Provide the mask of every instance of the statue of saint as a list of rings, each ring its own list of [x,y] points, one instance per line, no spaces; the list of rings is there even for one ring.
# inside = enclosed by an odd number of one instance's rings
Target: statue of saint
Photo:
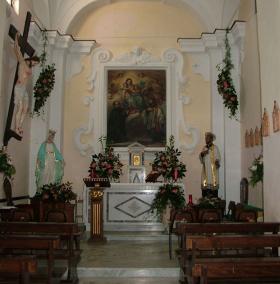
[[[264,108],[264,111],[262,119],[262,136],[265,137],[269,136],[270,134],[270,129],[269,118],[266,108]]]
[[[219,181],[219,174],[218,170],[220,167],[220,154],[219,150],[217,146],[212,143],[216,138],[214,134],[210,132],[205,132],[205,140],[206,144],[203,148],[199,156],[199,158],[202,164],[201,184],[202,194],[203,197],[218,197]]]
[[[249,140],[249,134],[248,130],[246,130],[245,135],[245,146],[246,148],[250,147],[250,141],[249,143],[250,138]]]
[[[57,148],[54,142],[55,132],[54,130],[49,130],[47,140],[41,144],[38,152],[36,170],[35,170],[37,190],[38,190],[45,184],[56,183],[60,184],[62,180],[64,172],[64,166],[65,164],[62,155]]]
[[[249,137],[250,143],[250,147],[254,147],[255,143],[254,145],[255,141],[255,138],[253,129],[251,127]]]
[[[274,132],[278,132],[280,129],[280,112],[278,104],[274,99],[274,104],[272,116],[273,122],[273,130]]]
[[[261,144],[260,139],[261,138],[260,135],[260,131],[258,127],[256,126],[254,135],[255,139],[255,145],[257,146]]]
[[[15,117],[14,119],[15,123],[14,130],[19,136],[23,135],[22,125],[25,117],[28,111],[29,101],[29,96],[26,87],[32,75],[32,68],[40,62],[39,57],[35,56],[24,59],[19,46],[18,41],[19,35],[17,32],[14,44],[14,48],[17,59],[19,63],[18,72],[18,78],[14,88],[14,95],[15,113]]]

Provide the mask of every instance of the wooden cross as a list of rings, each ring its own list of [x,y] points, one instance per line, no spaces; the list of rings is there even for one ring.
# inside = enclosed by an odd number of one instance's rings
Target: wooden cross
[[[23,138],[19,135],[13,130],[11,128],[13,117],[14,110],[15,106],[14,101],[14,90],[16,83],[18,79],[18,74],[19,64],[18,62],[17,66],[13,84],[12,92],[9,107],[4,136],[3,142],[4,146],[7,146],[9,141],[11,138],[15,138],[16,140],[20,140]],[[24,29],[23,35],[18,37],[18,43],[23,57],[25,53],[30,57],[33,56],[33,55],[35,51],[29,43],[27,42],[31,19],[31,13],[27,12]],[[18,32],[16,28],[12,25],[10,25],[9,31],[9,35],[14,41]]]

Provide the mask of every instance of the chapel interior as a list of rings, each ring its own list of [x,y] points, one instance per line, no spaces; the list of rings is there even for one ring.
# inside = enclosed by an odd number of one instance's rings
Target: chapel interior
[[[156,153],[165,150],[165,146],[174,138],[174,147],[180,150],[180,160],[186,167],[185,176],[177,181],[183,190],[186,202],[198,203],[202,195],[200,154],[205,144],[205,133],[211,132],[220,155],[218,168],[219,178],[218,198],[225,203],[225,215],[230,208],[230,204],[244,203],[256,212],[256,223],[277,223],[280,219],[279,163],[280,159],[280,79],[280,38],[278,30],[280,23],[280,0],[0,0],[0,118],[1,150],[8,154],[16,171],[8,181],[12,191],[5,190],[5,174],[0,171],[0,207],[1,223],[5,221],[5,212],[18,205],[30,204],[37,191],[37,171],[41,143],[48,140],[49,130],[54,131],[53,140],[61,156],[63,169],[62,182],[71,182],[76,198],[72,203],[75,209],[75,218],[70,221],[84,224],[85,231],[81,237],[81,257],[78,266],[79,283],[156,283],[178,283],[181,274],[176,256],[177,238],[166,225],[158,222],[152,214],[148,214],[151,203],[159,188],[166,180],[162,176],[154,183],[145,182],[145,178],[154,170],[152,166]],[[55,75],[52,89],[39,113],[32,111],[35,99],[33,90],[42,69],[42,65],[29,66],[32,73],[28,82],[22,102],[28,103],[28,109],[19,132],[14,136],[7,136],[16,120],[17,102],[15,98],[17,66],[21,64],[14,51],[16,40],[27,58],[29,45],[38,57],[46,51],[46,64],[54,64]],[[113,150],[119,157],[122,169],[119,179],[111,180],[111,187],[105,189],[100,208],[102,233],[107,240],[106,244],[86,242],[94,232],[91,187],[84,184],[84,178],[94,177],[92,162],[93,157],[104,150],[102,137],[109,137],[113,140]],[[236,112],[233,116],[224,96],[219,93],[218,79],[225,62],[227,48],[225,44],[226,36],[230,47],[231,73],[231,82],[234,86],[238,103]],[[250,182],[255,161],[261,161],[263,169],[261,180],[254,184]],[[157,108],[157,120],[161,128],[153,128],[148,112],[153,105],[162,106]],[[137,93],[138,89],[148,85],[153,80],[152,90],[153,94]],[[114,113],[121,103],[128,108],[122,117],[119,111]],[[130,84],[135,84],[134,95],[127,98]],[[28,12],[32,15],[29,28],[25,31]],[[140,108],[142,121],[135,119]],[[11,26],[17,30],[12,36]]]

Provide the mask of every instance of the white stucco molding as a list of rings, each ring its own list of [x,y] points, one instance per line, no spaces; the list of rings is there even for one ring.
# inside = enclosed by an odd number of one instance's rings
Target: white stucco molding
[[[187,124],[184,117],[184,105],[190,104],[190,99],[187,95],[182,95],[186,87],[187,83],[187,77],[183,75],[184,60],[181,52],[174,48],[164,50],[162,57],[163,61],[172,64],[171,68],[173,69],[172,72],[174,72],[174,78],[173,80],[175,84],[174,88],[175,90],[175,105],[176,115],[172,116],[172,120],[174,124],[172,127],[173,131],[175,131],[175,137],[177,142],[181,148],[190,152],[193,152],[199,141],[200,135],[199,130]],[[192,143],[186,143],[186,138],[184,141],[180,141],[180,130],[183,130],[184,134],[191,137]]]
[[[199,74],[203,76],[205,80],[210,81],[209,64],[209,59],[207,53],[208,49],[223,48],[224,46],[224,39],[226,31],[224,30],[215,30],[215,32],[211,34],[207,33],[203,33],[200,38],[195,39],[181,38],[178,39],[178,43],[182,52],[185,52],[191,55],[193,61],[192,68],[194,73]],[[245,26],[245,22],[237,21],[239,22],[235,22],[230,31],[229,36],[229,41],[231,45],[236,45],[240,53],[240,58],[242,63],[244,56],[244,48]]]
[[[74,142],[76,147],[81,155],[85,156],[89,151],[89,153],[94,152],[95,148],[93,139],[87,139],[87,142],[85,143],[82,142],[82,137],[86,137],[92,133],[94,129],[94,123],[98,109],[96,108],[97,104],[94,104],[94,96],[85,96],[83,99],[83,104],[89,107],[89,111],[88,122],[84,125],[75,129],[74,132]],[[112,56],[111,52],[109,50],[102,48],[98,48],[94,50],[91,62],[92,68],[91,74],[88,76],[87,81],[89,84],[89,91],[93,92],[97,86],[98,91],[99,74],[100,64],[103,64],[111,60]]]
[[[119,56],[114,59],[114,62],[117,62],[130,65],[140,65],[152,63],[157,63],[161,61],[160,58],[153,56],[152,54],[145,50],[140,47],[134,47],[130,52],[123,54]]]
[[[82,126],[74,130],[74,141],[76,148],[80,150],[79,151],[82,156],[86,156],[88,151],[93,152],[94,150],[94,145],[93,140],[88,142],[89,143],[82,143],[82,136],[90,134],[92,132],[94,125],[94,97],[92,96],[84,96],[83,101],[84,105],[89,107],[89,115],[88,122],[86,126]]]
[[[182,54],[178,50],[173,48],[165,50],[160,57],[154,55],[140,47],[135,47],[129,52],[113,57],[112,53],[107,49],[99,48],[94,51],[92,59],[92,68],[90,76],[88,77],[89,89],[94,92],[94,102],[92,97],[89,109],[89,113],[87,126],[78,127],[75,131],[74,138],[75,144],[80,154],[85,155],[87,151],[92,151],[99,148],[98,137],[106,135],[107,129],[106,97],[107,87],[107,71],[111,69],[123,70],[132,69],[156,69],[166,70],[167,86],[167,137],[173,134],[178,145],[182,148],[191,151],[195,148],[199,140],[199,134],[197,129],[188,125],[185,120],[183,110],[184,105],[190,102],[189,98],[182,94],[186,86],[187,80],[183,73],[184,61]],[[185,134],[191,136],[192,143],[189,144],[184,141],[180,141],[180,130],[183,130]],[[85,135],[87,135],[90,142],[85,142]],[[127,152],[127,149],[117,149],[121,152]],[[146,149],[152,151],[157,149]],[[95,127],[93,130],[93,123]]]

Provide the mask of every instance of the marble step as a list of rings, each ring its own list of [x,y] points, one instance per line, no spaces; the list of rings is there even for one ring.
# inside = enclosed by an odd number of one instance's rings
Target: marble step
[[[154,233],[144,232],[117,232],[119,233],[113,232],[105,232],[104,234],[107,239],[107,241],[152,241],[168,241],[169,236],[168,235],[167,233],[158,233],[152,232]]]
[[[99,278],[132,278],[145,277],[162,278],[166,277],[171,278],[179,278],[179,268],[110,268],[106,267],[102,268],[102,267],[97,268],[89,267],[78,267],[78,278],[90,278],[94,277]]]

